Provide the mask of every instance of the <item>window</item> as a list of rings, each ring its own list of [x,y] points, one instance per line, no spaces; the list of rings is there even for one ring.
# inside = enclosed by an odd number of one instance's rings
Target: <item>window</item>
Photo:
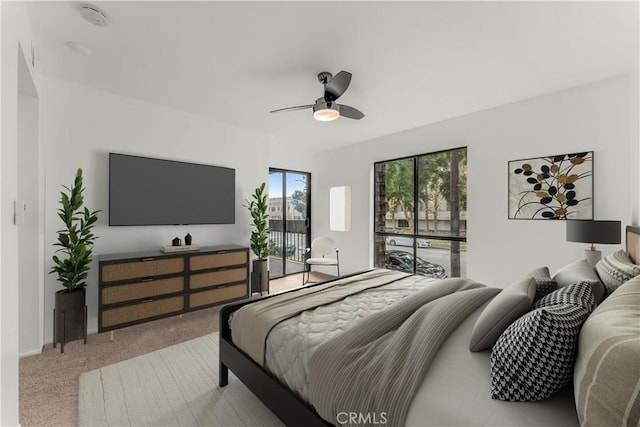
[[[457,277],[466,275],[467,163],[467,148],[457,149],[431,153],[375,163],[374,226],[374,258],[376,267],[386,267],[434,277]]]

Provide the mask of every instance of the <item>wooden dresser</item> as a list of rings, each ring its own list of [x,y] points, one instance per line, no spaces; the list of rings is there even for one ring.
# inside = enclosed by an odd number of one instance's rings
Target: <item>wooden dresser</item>
[[[249,248],[233,245],[220,246],[202,247],[198,252],[166,253],[159,251],[100,255],[97,259],[99,264],[99,298],[98,331],[103,332],[249,297]]]

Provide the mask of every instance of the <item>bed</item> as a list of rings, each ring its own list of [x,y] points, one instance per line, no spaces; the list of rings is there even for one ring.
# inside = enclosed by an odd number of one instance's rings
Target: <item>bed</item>
[[[363,324],[372,323],[393,309],[398,312],[410,303],[417,306],[432,304],[432,294],[445,285],[456,289],[449,298],[457,298],[458,290],[477,292],[473,302],[455,302],[469,312],[457,321],[435,350],[425,371],[413,385],[413,391],[398,404],[405,406],[402,425],[433,425],[598,425],[600,415],[605,412],[595,404],[585,405],[585,401],[601,403],[602,394],[592,393],[594,377],[604,373],[590,371],[596,349],[581,359],[582,348],[601,348],[601,341],[610,341],[616,327],[607,326],[602,338],[602,325],[584,326],[580,337],[587,335],[578,354],[575,383],[577,392],[569,385],[541,401],[519,402],[492,399],[491,393],[493,369],[492,350],[469,352],[469,338],[480,318],[499,292],[466,279],[431,280],[394,272],[372,270],[309,286],[303,289],[248,300],[224,306],[220,314],[220,387],[227,385],[229,369],[287,425],[394,425],[387,413],[361,402],[350,402],[351,395],[358,394],[358,388],[349,389],[351,380],[332,390],[329,385],[339,383],[349,370],[325,375],[326,364],[354,363],[354,359],[344,360],[357,350],[345,344],[343,337],[356,334],[355,340],[380,328],[375,325],[366,330]],[[640,228],[628,226],[626,232],[627,248],[623,255],[636,264],[640,254]],[[628,328],[623,328],[621,340],[640,356],[640,330],[629,335]],[[612,304],[624,298],[609,297],[587,319],[586,325],[606,316],[595,316],[599,308],[608,313],[617,310]],[[638,313],[640,281],[640,275],[626,287],[634,310]],[[640,413],[640,398],[636,395],[622,410],[631,420]],[[388,375],[392,390],[399,383],[411,383],[413,378],[403,377],[401,368]],[[343,408],[335,408],[336,402],[325,402],[322,397],[335,391],[338,401],[348,401]],[[283,311],[283,300],[295,301],[294,312]],[[344,318],[354,314],[360,320],[354,328]],[[358,372],[375,364],[374,358],[358,366]],[[388,333],[382,331],[373,341],[386,340]],[[424,314],[423,323],[434,323],[429,314]],[[425,343],[419,352],[433,353]],[[364,382],[363,388],[381,386]],[[621,310],[629,309],[629,302],[625,300]],[[596,330],[592,335],[585,334],[585,329]],[[321,304],[307,302],[318,297]],[[452,310],[433,308],[431,312]],[[414,363],[410,369],[423,369]],[[356,411],[346,411],[349,407],[360,408]],[[410,338],[408,342],[413,346],[416,338]],[[299,299],[300,293],[310,294]],[[579,393],[582,401],[575,400]]]

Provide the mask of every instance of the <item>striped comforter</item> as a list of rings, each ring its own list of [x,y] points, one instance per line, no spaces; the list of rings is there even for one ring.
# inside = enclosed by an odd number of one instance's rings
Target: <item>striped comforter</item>
[[[441,280],[437,286],[432,286],[398,302],[386,310],[376,313],[318,348],[309,362],[309,394],[310,402],[322,417],[332,423],[343,425],[373,425],[383,423],[389,425],[404,425],[408,410],[414,395],[440,346],[465,318],[499,291],[468,279],[459,278]]]

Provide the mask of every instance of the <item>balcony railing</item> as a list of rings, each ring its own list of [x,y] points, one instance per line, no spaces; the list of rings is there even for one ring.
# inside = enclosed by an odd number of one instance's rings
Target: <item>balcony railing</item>
[[[269,243],[270,255],[273,257],[284,257],[288,260],[302,262],[304,261],[305,252],[307,245],[305,233],[296,233],[290,232],[284,233],[284,244],[282,243],[283,232],[271,230],[269,238]]]

